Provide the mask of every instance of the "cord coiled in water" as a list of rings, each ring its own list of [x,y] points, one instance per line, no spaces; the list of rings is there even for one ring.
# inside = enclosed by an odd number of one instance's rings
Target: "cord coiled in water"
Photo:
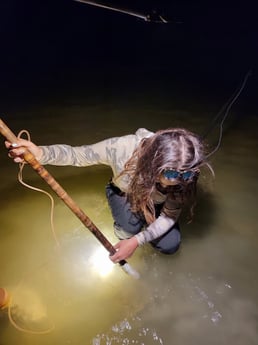
[[[36,334],[40,335],[47,334],[53,331],[55,327],[54,325],[45,330],[39,331],[35,331],[27,329],[24,328],[18,325],[14,320],[12,316],[11,308],[12,306],[12,297],[10,297],[10,300],[8,306],[8,317],[11,324],[18,330],[25,333],[32,334]]]

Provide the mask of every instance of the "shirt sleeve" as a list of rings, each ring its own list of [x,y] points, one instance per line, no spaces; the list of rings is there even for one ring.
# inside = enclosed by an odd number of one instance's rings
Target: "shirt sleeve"
[[[61,166],[71,165],[72,166],[85,166],[97,164],[101,164],[101,163],[105,164],[104,146],[102,142],[93,145],[89,145],[77,146],[75,147],[63,144],[59,144],[47,146],[40,146],[43,152],[43,154],[41,158],[40,163],[44,165],[47,164]]]
[[[161,214],[154,222],[149,225],[146,229],[139,233],[135,235],[139,245],[142,245],[155,239],[161,236],[167,232],[175,223],[175,220],[166,216],[165,214]]]
[[[64,166],[68,165],[80,167],[88,166],[97,164],[101,164],[120,167],[123,167],[124,162],[131,153],[128,147],[134,146],[135,136],[133,135],[126,135],[128,136],[110,138],[94,144],[78,146],[72,146],[63,144],[59,144],[47,146],[40,146],[43,152],[40,162],[43,165],[48,164],[53,165]]]
[[[167,196],[163,206],[161,212],[160,216],[143,231],[135,235],[137,239],[139,245],[143,245],[144,243],[149,242],[165,234],[168,230],[172,228],[175,223],[177,222],[182,210],[183,205],[179,201],[175,200],[174,196],[169,193]]]
[[[133,151],[142,139],[153,135],[153,133],[144,128],[139,128],[136,133],[118,137],[109,138],[94,144],[78,146],[72,146],[64,144],[59,144],[47,146],[40,146],[43,152],[40,162],[43,165],[48,164],[53,165],[64,166],[68,165],[81,167],[98,164],[102,164],[111,166],[114,172],[118,173],[123,169],[125,162],[129,159],[133,152]]]

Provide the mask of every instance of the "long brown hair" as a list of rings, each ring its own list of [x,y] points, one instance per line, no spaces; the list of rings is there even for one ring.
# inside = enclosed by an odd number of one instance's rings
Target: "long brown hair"
[[[181,128],[172,128],[174,129],[159,130],[153,136],[143,139],[139,145],[135,150],[131,158],[126,162],[125,167],[120,175],[128,174],[130,178],[130,183],[127,195],[130,201],[132,211],[142,214],[149,225],[156,219],[155,214],[155,209],[153,200],[151,196],[155,188],[158,178],[162,172],[166,169],[185,170],[190,169],[194,166],[196,168],[206,163],[205,160],[204,145],[198,136],[188,130]],[[176,190],[175,199],[180,200],[183,205],[186,200],[193,200],[195,196],[197,177],[189,183]]]

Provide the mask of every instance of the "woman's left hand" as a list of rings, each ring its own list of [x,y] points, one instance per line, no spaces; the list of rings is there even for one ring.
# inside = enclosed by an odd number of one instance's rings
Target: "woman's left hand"
[[[115,263],[117,263],[122,260],[126,260],[127,258],[131,257],[134,252],[138,246],[138,242],[136,238],[135,237],[131,237],[130,239],[121,240],[121,241],[117,243],[114,247],[117,251],[114,255],[110,256],[111,261],[112,261]]]

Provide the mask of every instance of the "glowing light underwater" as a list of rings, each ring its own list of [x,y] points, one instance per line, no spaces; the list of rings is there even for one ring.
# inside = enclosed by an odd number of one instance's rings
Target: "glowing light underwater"
[[[105,248],[101,247],[98,247],[91,256],[89,260],[90,263],[94,271],[96,271],[100,276],[104,277],[110,274],[114,267],[114,263],[110,260],[109,260],[107,251]]]

